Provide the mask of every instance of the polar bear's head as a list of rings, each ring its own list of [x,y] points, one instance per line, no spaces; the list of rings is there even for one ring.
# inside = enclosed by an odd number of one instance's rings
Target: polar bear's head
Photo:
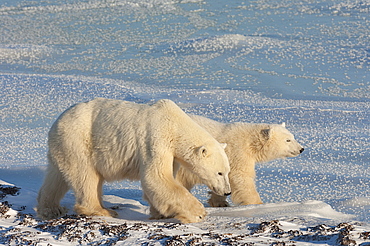
[[[304,151],[304,148],[295,140],[294,135],[287,130],[284,123],[280,125],[270,125],[261,130],[260,134],[261,138],[262,148],[264,154],[260,161],[267,161],[279,158],[293,157],[297,156]]]
[[[226,144],[221,144],[216,141],[211,141],[199,146],[191,149],[189,154],[187,155],[186,160],[180,161],[183,165],[186,168],[196,175],[202,182],[202,183],[206,185],[215,193],[222,196],[226,196],[231,194],[231,190],[228,175],[230,171],[229,161],[225,152]]]

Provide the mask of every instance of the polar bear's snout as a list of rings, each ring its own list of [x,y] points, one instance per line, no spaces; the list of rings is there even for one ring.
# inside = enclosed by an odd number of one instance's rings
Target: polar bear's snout
[[[302,147],[296,150],[291,152],[291,155],[286,156],[288,157],[293,157],[297,156],[303,152],[304,150],[304,148]]]
[[[231,195],[231,189],[218,189],[214,187],[210,189],[216,194],[220,196],[227,196]]]
[[[208,185],[214,193],[220,196],[227,196],[231,194],[231,188],[228,177],[228,173],[227,175],[219,176],[219,180],[218,184],[214,186],[210,185]]]
[[[226,189],[225,190],[223,194],[223,196],[227,196],[231,195],[231,188],[229,184],[229,181],[227,181]]]

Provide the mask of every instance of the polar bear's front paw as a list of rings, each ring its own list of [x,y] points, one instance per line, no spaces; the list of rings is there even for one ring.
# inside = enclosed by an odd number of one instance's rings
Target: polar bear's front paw
[[[190,216],[193,218],[191,218],[188,216],[181,216],[181,215],[174,217],[177,219],[182,223],[194,223],[201,222],[204,218],[206,214],[204,215],[194,216]]]
[[[182,213],[178,213],[175,217],[176,219],[180,220],[181,223],[193,223],[200,222],[204,219],[207,214],[203,205],[198,201],[195,201],[197,202],[193,204],[191,203],[187,203],[190,205],[185,207],[186,210]]]

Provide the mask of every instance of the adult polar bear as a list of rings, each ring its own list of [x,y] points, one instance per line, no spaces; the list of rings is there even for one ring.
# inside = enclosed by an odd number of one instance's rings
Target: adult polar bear
[[[303,152],[304,148],[295,140],[293,135],[285,128],[285,124],[278,125],[274,124],[270,125],[266,124],[252,124],[239,122],[228,124],[221,123],[201,116],[191,115],[192,119],[206,130],[219,141],[227,144],[225,151],[229,159],[231,170],[229,174],[229,178],[232,192],[231,198],[234,204],[240,205],[257,204],[261,204],[262,202],[255,186],[255,163],[266,162],[277,158],[294,157]],[[181,168],[177,173],[176,177],[189,191],[196,183],[202,183],[201,180],[190,173],[185,169]],[[212,192],[209,200],[209,204],[214,207],[221,207],[228,206],[225,196],[220,196]]]
[[[68,109],[58,118],[49,131],[48,148],[48,157],[49,163],[46,177],[38,195],[37,213],[41,218],[48,219],[58,217],[67,211],[60,206],[60,201],[68,190],[72,188],[76,197],[75,211],[79,214],[95,216],[117,216],[117,212],[103,208],[102,199],[102,188],[103,182],[123,179],[140,180],[145,197],[153,208],[165,217],[174,217],[184,223],[199,222],[206,214],[204,207],[188,190],[175,180],[174,176],[180,165],[184,167],[197,177],[218,195],[230,195],[230,187],[228,176],[230,170],[228,160],[224,150],[224,146],[218,142],[207,132],[197,124],[174,103],[169,100],[160,100],[153,105],[139,104],[123,101],[98,98],[91,101],[77,104]]]

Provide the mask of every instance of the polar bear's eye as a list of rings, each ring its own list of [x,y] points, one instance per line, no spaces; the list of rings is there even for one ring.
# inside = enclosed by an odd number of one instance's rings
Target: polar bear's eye
[[[218,172],[218,175],[222,176],[224,174],[222,172]]]

